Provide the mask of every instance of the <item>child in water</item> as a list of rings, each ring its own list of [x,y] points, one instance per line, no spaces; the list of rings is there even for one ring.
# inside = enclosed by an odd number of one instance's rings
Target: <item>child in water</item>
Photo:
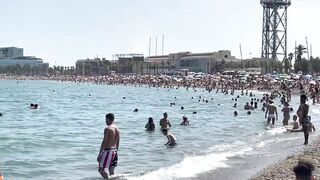
[[[155,129],[155,125],[153,121],[153,118],[151,117],[149,117],[148,121],[149,122],[145,125],[146,131],[154,131]]]
[[[162,133],[167,137],[168,141],[165,145],[169,147],[172,147],[176,145],[177,144],[176,139],[176,138],[173,134],[169,133],[167,129],[162,129]]]

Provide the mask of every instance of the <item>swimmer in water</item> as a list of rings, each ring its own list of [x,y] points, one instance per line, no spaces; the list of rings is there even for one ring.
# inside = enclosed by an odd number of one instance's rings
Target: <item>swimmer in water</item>
[[[249,110],[253,108],[249,105],[249,103],[248,101],[244,107],[244,110]]]
[[[238,112],[236,111],[234,111],[234,116],[237,116],[238,114]]]
[[[133,112],[138,112],[138,111],[137,107],[136,110],[135,108]]]
[[[160,121],[160,125],[161,129],[167,129],[171,127],[171,124],[169,120],[168,119],[168,114],[165,112],[163,115],[163,117]]]
[[[172,147],[176,145],[177,143],[176,138],[173,134],[169,133],[167,129],[162,129],[163,136],[164,135],[167,137],[168,141],[165,145],[169,147]]]
[[[38,109],[38,104],[32,104],[31,102],[30,107],[30,109]]]
[[[151,117],[149,117],[148,122],[145,126],[147,132],[148,130],[150,132],[155,130],[155,125],[153,121],[153,118]]]
[[[187,117],[185,116],[183,116],[183,120],[180,125],[187,126],[189,126],[189,121]]]

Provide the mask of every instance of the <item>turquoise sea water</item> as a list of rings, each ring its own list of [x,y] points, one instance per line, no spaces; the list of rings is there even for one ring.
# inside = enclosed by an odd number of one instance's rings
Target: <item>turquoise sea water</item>
[[[200,177],[200,175],[222,167],[231,167],[232,162],[235,157],[239,158],[253,155],[265,155],[264,147],[274,142],[299,141],[298,145],[302,143],[302,134],[286,133],[284,128],[281,128],[282,114],[279,107],[279,119],[277,128],[267,130],[265,126],[264,114],[261,110],[261,104],[249,117],[242,108],[244,104],[252,98],[243,95],[238,101],[238,108],[233,108],[232,96],[214,92],[210,93],[200,90],[170,89],[126,86],[113,86],[90,84],[81,84],[66,82],[34,81],[12,81],[0,80],[0,112],[4,114],[0,119],[0,166],[7,180],[14,179],[101,179],[97,169],[98,164],[96,159],[100,146],[105,125],[105,114],[111,112],[115,114],[116,123],[120,130],[121,136],[118,167],[116,169],[116,173],[128,179],[179,179]],[[164,112],[168,113],[172,126],[171,131],[177,137],[178,145],[174,148],[165,148],[166,139],[160,132],[158,124]],[[144,127],[149,117],[153,117],[156,125],[156,130],[153,134],[145,132]],[[190,119],[190,127],[179,126],[184,114]],[[311,108],[311,114],[316,118],[319,114],[319,106]],[[29,109],[30,103],[38,103],[41,107],[37,110]],[[296,111],[299,102],[296,96],[292,105]],[[260,100],[262,92],[254,92]],[[239,113],[238,117],[232,116],[236,109]],[[200,97],[210,102],[199,102]],[[136,108],[140,109],[138,113],[132,112]],[[175,106],[170,106],[170,102],[175,102]],[[192,114],[194,110],[198,114]],[[181,110],[182,105],[185,109]]]

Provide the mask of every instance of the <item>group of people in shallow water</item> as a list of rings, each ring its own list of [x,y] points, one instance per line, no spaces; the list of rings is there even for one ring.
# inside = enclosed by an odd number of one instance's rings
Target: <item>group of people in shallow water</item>
[[[163,134],[167,137],[168,141],[166,144],[166,146],[171,147],[175,146],[177,144],[177,140],[176,137],[168,130],[171,128],[171,124],[168,118],[168,114],[166,112],[163,114],[163,118],[160,121],[159,125],[161,130]],[[146,131],[151,132],[155,131],[155,125],[152,117],[151,116],[148,120],[147,124],[145,126]],[[183,126],[187,126],[189,125],[189,121],[187,117],[183,115],[182,122],[179,124]]]
[[[282,123],[289,132],[303,132],[304,134],[304,145],[307,145],[309,142],[309,133],[315,131],[315,127],[311,121],[311,116],[309,116],[309,105],[306,103],[308,99],[307,93],[303,91],[300,96],[300,104],[298,109],[295,115],[294,114],[292,118],[293,120],[293,127],[289,128],[290,113],[294,111],[292,107],[291,109],[288,102],[292,99],[288,99],[284,93],[280,93],[276,91],[270,94],[272,95],[265,94],[263,98],[264,102],[263,106],[265,110],[266,108],[265,117],[269,126],[271,122],[271,127],[275,126],[275,121],[278,120],[278,113],[277,108],[274,104],[273,100],[277,97],[279,97],[280,101],[283,106],[282,110],[283,114],[283,119]]]
[[[311,118],[308,114],[309,110],[309,105],[306,104],[307,98],[307,94],[302,94],[300,97],[300,105],[297,111],[297,115],[293,115],[293,128],[288,128],[290,117],[290,113],[293,112],[293,108],[290,108],[289,104],[290,98],[289,100],[284,93],[280,93],[275,91],[270,94],[264,94],[261,99],[256,98],[254,94],[246,92],[246,94],[242,91],[241,96],[250,96],[252,102],[248,102],[244,105],[243,109],[250,115],[252,110],[258,109],[258,103],[262,103],[262,111],[265,111],[265,117],[267,120],[267,125],[274,128],[276,120],[278,120],[278,114],[276,105],[274,105],[274,101],[276,98],[280,98],[280,102],[283,106],[282,110],[283,114],[283,119],[282,124],[286,127],[288,131],[293,132],[304,132],[305,142],[304,144],[308,144],[309,132],[313,130],[315,132],[315,127],[311,122]],[[114,124],[114,115],[110,113],[106,115],[106,122],[107,126],[105,129],[104,136],[99,153],[97,159],[99,163],[99,172],[103,177],[107,178],[114,174],[114,169],[117,165],[118,156],[117,151],[119,147],[120,136],[120,132]],[[168,147],[174,147],[177,143],[177,139],[174,134],[169,131],[172,126],[168,118],[168,114],[165,112],[162,119],[160,120],[159,124],[162,134],[167,137],[167,142],[165,145]],[[148,121],[145,126],[146,131],[151,132],[155,131],[156,126],[152,117],[149,117]],[[182,121],[180,125],[189,126],[189,121],[187,117],[183,115]],[[231,99],[234,101],[238,101],[239,98],[241,98],[240,95],[235,98]],[[297,173],[301,167],[297,165],[296,169]],[[235,110],[234,114],[236,117],[239,113]],[[138,112],[138,109],[134,109],[134,112]],[[226,94],[225,91],[221,91],[221,92]],[[182,111],[185,108],[181,108]],[[172,106],[172,102],[170,105]],[[235,103],[235,107],[237,107]]]

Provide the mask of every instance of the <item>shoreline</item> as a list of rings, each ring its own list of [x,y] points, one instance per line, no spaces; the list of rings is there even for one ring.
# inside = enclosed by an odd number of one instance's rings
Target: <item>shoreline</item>
[[[293,167],[297,164],[299,160],[307,160],[309,161],[316,167],[314,172],[314,176],[319,177],[320,177],[320,136],[318,135],[315,140],[310,143],[312,144],[310,144],[299,151],[294,153],[283,160],[281,160],[274,164],[268,166],[252,177],[251,176],[250,180],[260,180],[281,179],[295,179],[295,175],[293,171]]]

